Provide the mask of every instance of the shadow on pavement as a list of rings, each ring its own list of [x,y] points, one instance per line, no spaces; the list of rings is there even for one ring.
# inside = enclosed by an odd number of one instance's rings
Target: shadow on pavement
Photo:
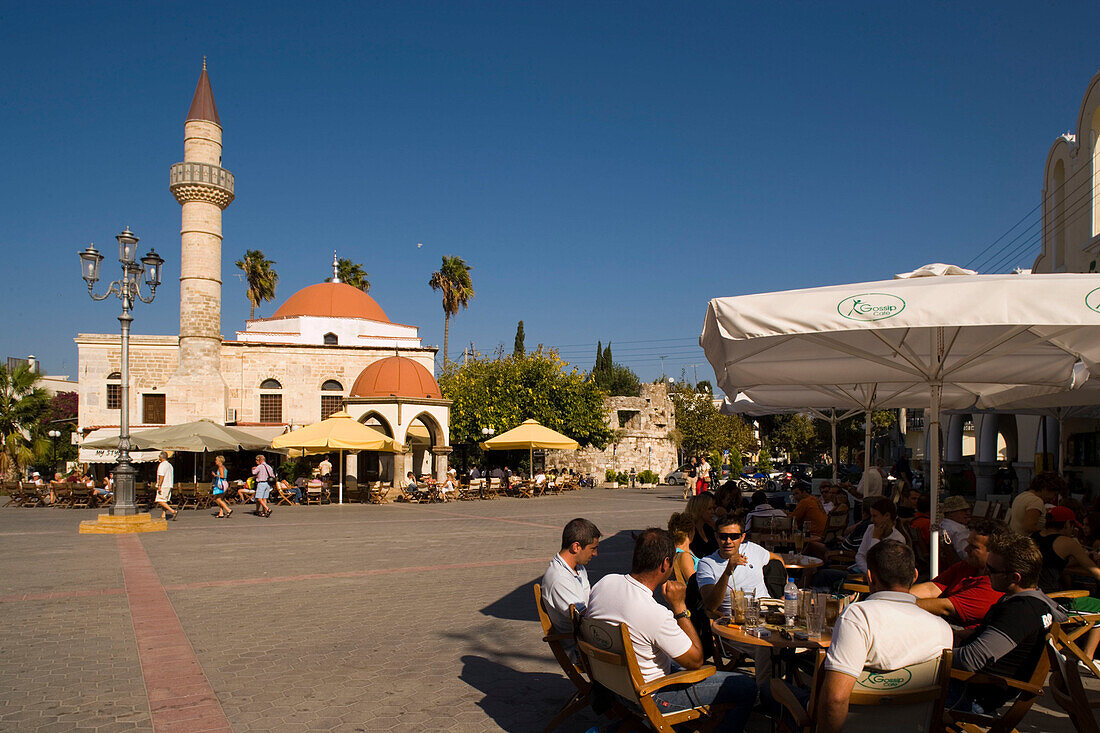
[[[627,530],[600,540],[598,555],[587,568],[590,583],[594,584],[607,573],[625,573],[629,572],[634,543],[633,534],[634,530]],[[534,605],[532,585],[541,581],[542,573],[479,610],[483,615],[503,619],[527,621],[534,621],[538,619]],[[553,556],[553,550],[547,553],[547,565]]]
[[[561,673],[521,672],[495,661],[478,656],[466,655],[461,658],[463,665],[460,679],[485,695],[476,704],[505,731],[528,732],[542,730],[576,689]],[[558,731],[585,731],[596,721],[590,710],[580,712],[560,727]]]

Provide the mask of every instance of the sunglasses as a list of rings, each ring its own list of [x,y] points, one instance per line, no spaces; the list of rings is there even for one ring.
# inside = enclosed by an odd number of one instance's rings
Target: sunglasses
[[[744,536],[744,532],[727,533],[720,532],[716,533],[718,541],[736,541]]]

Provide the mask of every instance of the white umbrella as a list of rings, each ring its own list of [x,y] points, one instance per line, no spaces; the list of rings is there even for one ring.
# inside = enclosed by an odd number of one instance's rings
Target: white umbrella
[[[998,393],[1026,386],[1033,394],[1058,392],[1071,387],[1075,364],[1080,360],[1094,373],[1100,373],[1100,282],[1097,275],[1053,274],[920,277],[715,299],[709,303],[700,343],[715,371],[717,383],[728,395],[742,391],[762,404],[798,407],[841,407],[837,397],[864,397],[869,408],[925,407],[929,409],[932,515],[938,510],[940,409],[985,408]],[[933,527],[932,573],[938,572],[938,526]]]

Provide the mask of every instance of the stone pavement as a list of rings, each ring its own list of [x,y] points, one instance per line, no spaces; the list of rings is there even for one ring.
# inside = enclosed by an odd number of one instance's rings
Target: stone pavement
[[[531,589],[560,543],[561,526],[576,515],[593,519],[605,535],[591,577],[629,568],[632,530],[663,524],[681,504],[678,489],[590,490],[551,497],[426,505],[280,507],[266,520],[237,509],[230,520],[214,520],[207,512],[187,511],[163,533],[117,537],[76,534],[79,520],[94,518],[95,510],[9,509],[0,512],[0,731],[421,731],[540,731],[572,690],[541,640]],[[1034,710],[1020,730],[1072,730],[1063,713],[1045,708]],[[562,731],[583,731],[598,721],[588,711],[567,722]],[[759,718],[751,729],[768,730]]]

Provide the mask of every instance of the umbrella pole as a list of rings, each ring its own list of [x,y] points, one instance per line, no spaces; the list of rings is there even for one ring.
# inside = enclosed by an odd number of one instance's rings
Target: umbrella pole
[[[865,414],[865,435],[864,448],[865,452],[864,473],[870,470],[871,464],[871,428],[872,414],[869,408]]]
[[[533,446],[529,446],[529,478],[533,480]]]
[[[933,578],[939,574],[938,552],[940,533],[939,503],[940,453],[940,409],[942,397],[942,384],[932,384],[931,389],[931,400],[930,419],[927,427],[929,431],[930,471],[931,526],[930,543],[930,573]]]
[[[1063,437],[1064,419],[1064,415],[1063,411],[1059,410],[1057,419],[1058,427],[1058,441],[1057,445],[1058,455],[1058,475],[1064,478],[1064,447],[1065,443]]]
[[[344,468],[341,466],[341,472],[339,477],[338,490],[338,501],[339,505],[342,505],[343,488]],[[343,452],[342,448],[339,452],[339,456],[338,463],[343,466],[344,461],[343,456]]]
[[[837,428],[837,421],[836,412],[835,408],[831,410],[830,422],[831,434],[832,479],[833,485],[837,484],[839,480],[838,463]]]

